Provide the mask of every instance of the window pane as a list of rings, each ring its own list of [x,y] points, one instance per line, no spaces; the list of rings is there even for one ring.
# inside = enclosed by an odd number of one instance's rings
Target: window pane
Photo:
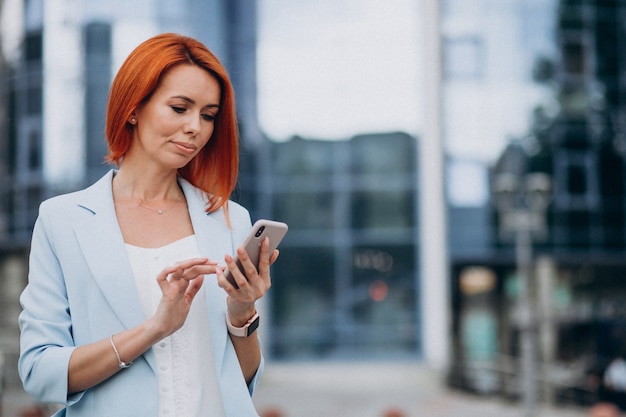
[[[415,322],[416,308],[415,277],[415,248],[411,246],[380,246],[376,247],[357,247],[354,251],[354,271],[352,312],[362,344],[361,349],[374,353],[378,352],[387,354],[415,352],[416,343],[416,329]]]
[[[299,229],[307,230],[318,229],[333,229],[333,201],[332,194],[327,192],[295,192],[291,193],[279,194],[275,196],[275,216],[282,221],[286,222],[292,230]]]
[[[320,356],[333,347],[335,341],[332,327],[334,312],[334,258],[332,248],[328,247],[304,248],[291,248],[286,246],[281,249],[281,261],[274,266],[272,274],[273,283],[271,292],[272,302],[272,336],[269,341],[272,345],[272,354],[278,357],[297,357]]]
[[[369,192],[360,192],[354,193],[352,205],[353,221],[353,227],[359,229],[370,228],[368,229],[385,228],[405,228],[412,227],[414,222],[413,198],[413,194],[405,191],[373,191]]]

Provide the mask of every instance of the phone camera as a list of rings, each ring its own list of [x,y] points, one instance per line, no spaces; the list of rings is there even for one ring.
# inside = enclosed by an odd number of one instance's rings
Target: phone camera
[[[265,226],[261,226],[256,233],[255,235],[258,239],[259,235],[260,237],[265,228]]]

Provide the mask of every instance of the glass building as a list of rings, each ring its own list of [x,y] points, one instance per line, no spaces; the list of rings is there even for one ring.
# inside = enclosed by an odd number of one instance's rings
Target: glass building
[[[421,346],[418,282],[417,165],[417,143],[415,138],[403,133],[359,135],[345,141],[325,141],[296,138],[284,143],[267,142],[268,165],[262,172],[267,178],[252,182],[249,190],[244,188],[255,175],[245,168],[255,166],[242,160],[242,195],[257,196],[259,201],[268,201],[267,214],[289,224],[289,232],[281,247],[281,260],[274,267],[272,289],[270,293],[271,319],[269,343],[271,356],[277,359],[333,359],[418,357]]]

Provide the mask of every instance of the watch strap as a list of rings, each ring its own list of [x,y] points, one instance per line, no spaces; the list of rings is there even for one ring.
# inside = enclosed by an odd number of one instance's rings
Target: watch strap
[[[257,311],[242,327],[235,327],[230,321],[228,314],[226,314],[226,322],[228,331],[232,336],[239,337],[248,337],[254,333],[259,326],[260,318]]]

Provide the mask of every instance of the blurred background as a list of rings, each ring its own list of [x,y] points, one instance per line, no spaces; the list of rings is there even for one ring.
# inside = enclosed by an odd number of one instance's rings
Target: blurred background
[[[273,288],[262,304],[262,334],[268,366],[266,381],[255,399],[266,415],[428,416],[507,415],[584,415],[597,402],[613,402],[624,407],[626,325],[626,0],[106,0],[0,0],[0,336],[1,416],[23,415],[30,404],[17,377],[19,295],[27,281],[29,242],[39,203],[46,197],[88,186],[112,167],[105,165],[104,117],[109,85],[120,64],[137,43],[167,30],[196,37],[213,50],[229,70],[237,94],[241,136],[240,181],[233,198],[250,209],[253,219],[265,217],[287,222],[290,228],[273,271]]]

